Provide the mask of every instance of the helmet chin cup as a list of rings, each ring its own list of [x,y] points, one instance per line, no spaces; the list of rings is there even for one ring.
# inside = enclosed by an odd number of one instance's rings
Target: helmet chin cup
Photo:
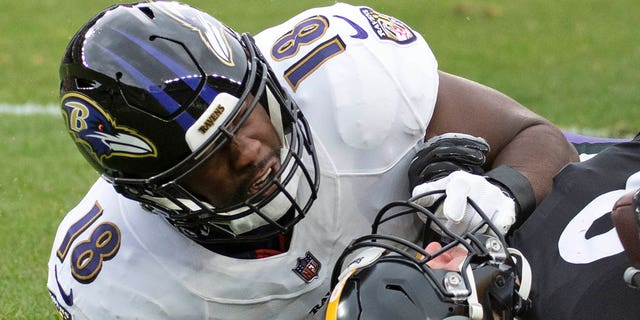
[[[60,67],[62,110],[69,133],[79,150],[92,166],[123,195],[140,203],[146,208],[160,215],[191,239],[204,243],[255,241],[289,230],[306,215],[316,196],[319,183],[318,163],[308,123],[293,100],[280,84],[248,34],[240,35],[213,17],[193,7],[175,2],[142,2],[133,4],[115,5],[98,14],[79,30],[68,45]],[[217,153],[233,136],[255,107],[265,107],[286,151],[282,154],[280,171],[257,193],[241,202],[222,207],[215,206],[187,190],[178,181]]]

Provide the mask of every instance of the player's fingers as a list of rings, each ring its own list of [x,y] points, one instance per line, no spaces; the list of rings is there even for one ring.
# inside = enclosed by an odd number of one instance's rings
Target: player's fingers
[[[449,178],[446,177],[436,181],[423,183],[415,187],[412,192],[412,196],[419,196],[419,195],[438,190],[443,190]],[[438,193],[425,196],[420,198],[415,201],[418,204],[424,207],[429,207],[433,205],[438,199],[442,197],[442,193]]]
[[[455,271],[459,271],[460,267],[467,255],[467,251],[464,247],[456,246],[442,253],[435,257],[426,264],[433,269],[439,269]],[[425,249],[426,252],[431,254],[435,253],[443,247],[437,242],[430,242]]]
[[[431,242],[426,246],[425,251],[430,254],[432,254],[436,252],[442,248],[442,247],[440,244],[440,243],[433,241],[435,242]]]
[[[467,197],[470,191],[470,186],[466,180],[456,172],[454,172],[449,176],[450,180],[446,187],[445,192],[447,197],[444,202],[443,207],[443,212],[446,217],[456,223],[458,223],[463,220],[465,214],[467,203]]]

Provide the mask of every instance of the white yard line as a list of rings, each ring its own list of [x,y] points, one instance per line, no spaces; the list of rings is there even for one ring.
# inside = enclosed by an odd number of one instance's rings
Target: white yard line
[[[6,114],[9,115],[45,115],[60,116],[60,106],[52,104],[45,105],[33,104],[13,105],[0,103],[0,115]],[[608,134],[606,130],[596,130],[584,128],[569,127],[571,128],[562,128],[565,130],[582,135],[607,138]],[[633,138],[631,137],[620,137],[623,138]]]
[[[4,114],[11,115],[53,115],[57,116],[61,114],[59,106],[51,104],[49,105],[27,104],[19,105],[0,104],[0,115]]]

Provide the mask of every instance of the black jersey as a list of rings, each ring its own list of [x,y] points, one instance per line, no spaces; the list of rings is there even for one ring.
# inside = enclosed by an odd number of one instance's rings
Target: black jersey
[[[640,140],[637,136],[632,142],[623,143],[607,148],[595,157],[587,161],[568,165],[555,177],[552,191],[528,219],[513,235],[510,240],[513,247],[520,249],[531,264],[533,276],[531,299],[533,308],[526,318],[539,319],[640,319],[640,291],[627,287],[623,279],[623,273],[630,263],[624,252],[612,223],[610,213],[615,201],[627,192],[640,188]]]

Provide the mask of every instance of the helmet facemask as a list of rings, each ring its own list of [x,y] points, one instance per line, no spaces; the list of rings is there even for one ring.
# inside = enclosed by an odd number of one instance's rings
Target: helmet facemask
[[[490,235],[478,231],[482,229],[497,229],[480,210],[485,222],[464,235],[457,235],[448,230],[431,212],[410,200],[390,203],[379,212],[374,221],[371,234],[353,240],[338,259],[332,274],[332,285],[334,289],[328,310],[329,314],[351,314],[337,319],[352,319],[354,314],[375,319],[382,319],[395,313],[395,318],[401,318],[403,314],[408,318],[459,319],[490,319],[493,312],[509,319],[525,310],[528,305],[528,286],[530,282],[530,271],[524,271],[529,267],[523,256],[519,262],[523,265],[523,273],[519,272],[514,261],[515,251],[507,247],[500,232]],[[430,228],[437,226],[447,238],[438,239],[443,245],[441,249],[428,253],[422,246],[396,236],[378,233],[384,223],[409,214],[418,214],[426,221],[436,225],[426,227],[425,232],[440,235]],[[464,247],[468,253],[457,270],[434,269],[427,264],[455,247]],[[517,276],[524,283],[522,291],[515,282]],[[470,205],[479,210],[474,202],[468,198]],[[344,261],[352,261],[346,267]]]
[[[148,179],[107,178],[126,196],[142,203],[148,208],[161,215],[188,237],[203,243],[247,242],[261,240],[287,231],[305,216],[316,196],[319,181],[319,174],[308,124],[294,102],[279,85],[248,34],[244,34],[241,39],[247,50],[250,63],[245,89],[232,107],[235,113],[222,120],[220,127],[205,141],[193,143],[193,153],[185,160],[168,170]],[[218,207],[188,190],[181,182],[183,178],[216,154],[224,144],[229,143],[237,130],[241,128],[250,113],[258,106],[259,101],[267,109],[273,125],[281,140],[280,168],[258,192],[240,202],[229,205]],[[228,96],[227,109],[234,101],[234,97]],[[214,108],[219,102],[217,97],[209,108]],[[302,161],[311,161],[311,171]],[[259,233],[249,232],[261,228]],[[274,192],[264,195],[275,188]]]

